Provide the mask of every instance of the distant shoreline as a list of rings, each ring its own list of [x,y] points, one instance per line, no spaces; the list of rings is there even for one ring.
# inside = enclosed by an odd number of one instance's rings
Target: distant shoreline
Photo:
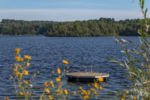
[[[51,37],[93,37],[120,36],[139,36],[138,31],[140,29],[143,27],[145,27],[140,23],[144,20],[140,19],[131,19],[116,21],[112,18],[101,18],[98,20],[79,21],[71,22],[61,22],[43,21],[31,21],[15,20],[3,19],[1,23],[0,24],[0,35],[21,36],[32,36],[39,35]]]
[[[140,37],[140,35],[121,35],[115,36],[111,35],[101,36],[52,36],[38,35],[28,35],[24,34],[26,35],[0,35],[1,36],[19,36],[17,37],[21,36],[19,37],[26,36],[37,36],[50,37]]]

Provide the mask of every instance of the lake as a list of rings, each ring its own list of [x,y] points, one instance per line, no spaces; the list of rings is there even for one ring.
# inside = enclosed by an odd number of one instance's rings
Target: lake
[[[14,63],[14,49],[18,47],[21,48],[21,54],[26,54],[32,56],[31,65],[29,68],[31,73],[38,71],[40,71],[40,75],[37,76],[36,80],[33,84],[40,87],[44,82],[50,80],[51,78],[51,71],[56,69],[58,67],[62,68],[63,67],[62,60],[64,59],[69,61],[70,71],[74,72],[79,71],[87,71],[100,72],[109,73],[110,77],[108,81],[107,82],[102,84],[103,88],[104,88],[100,93],[101,100],[119,100],[115,94],[114,95],[114,91],[127,89],[128,87],[129,82],[125,76],[125,70],[118,65],[119,64],[111,63],[109,60],[110,56],[116,59],[124,60],[124,56],[121,52],[120,53],[121,49],[120,45],[116,43],[113,37],[77,37],[54,37],[34,36],[1,36],[0,39],[0,99],[1,99],[5,96],[9,96],[13,99],[14,94],[12,81],[10,79],[11,70],[11,66],[10,65]],[[87,87],[87,84],[78,84],[68,83],[66,78],[64,78],[63,81],[66,87],[73,89],[79,86]],[[122,37],[134,41],[138,41],[138,37]],[[37,87],[36,92],[37,94],[41,92]],[[73,99],[79,99],[75,97],[74,97]]]

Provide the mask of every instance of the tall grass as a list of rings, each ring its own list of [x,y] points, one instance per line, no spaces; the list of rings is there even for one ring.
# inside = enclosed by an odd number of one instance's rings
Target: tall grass
[[[144,24],[144,26],[141,30],[140,28],[138,33],[140,34],[139,40],[141,44],[137,43],[127,40],[123,39],[119,39],[117,38],[116,40],[121,46],[123,50],[122,51],[126,56],[126,60],[122,61],[122,62],[118,60],[112,59],[111,58],[112,62],[116,62],[120,64],[120,66],[124,67],[127,71],[127,75],[129,79],[132,83],[130,87],[131,88],[130,93],[129,95],[125,95],[123,98],[131,99],[144,100],[150,100],[150,40],[149,35],[150,37],[149,31],[150,33],[149,28],[147,14],[148,9],[146,8],[145,10],[144,2],[145,4],[145,0],[139,0],[139,3],[143,17],[143,22],[140,24]],[[127,48],[130,46],[132,48]]]

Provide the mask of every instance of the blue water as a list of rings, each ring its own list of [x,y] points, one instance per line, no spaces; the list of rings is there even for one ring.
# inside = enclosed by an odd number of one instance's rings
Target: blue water
[[[51,77],[51,71],[56,69],[58,67],[62,68],[63,66],[64,65],[60,62],[64,59],[69,61],[70,62],[69,66],[71,66],[69,70],[73,72],[76,71],[85,71],[102,72],[109,73],[110,77],[108,81],[106,82],[101,85],[105,88],[100,93],[101,100],[116,100],[118,99],[114,92],[118,90],[123,90],[128,88],[128,81],[125,75],[125,70],[118,65],[114,63],[111,63],[108,59],[111,57],[122,60],[124,59],[124,57],[122,53],[120,53],[121,49],[120,45],[116,43],[113,37],[94,37],[86,38],[64,37],[54,37],[34,36],[1,36],[0,39],[0,99],[4,99],[2,97],[9,96],[13,98],[14,94],[13,87],[13,83],[10,79],[11,70],[11,66],[10,65],[14,63],[14,55],[13,53],[14,49],[18,47],[21,48],[21,54],[26,54],[31,56],[32,58],[31,62],[31,66],[29,67],[30,73],[37,72],[35,71],[40,71],[40,75],[36,77],[35,83],[34,81],[35,86],[40,87],[44,81],[48,81]],[[65,86],[71,89],[73,89],[81,85],[85,88],[88,87],[87,84],[73,84],[67,83],[66,78],[63,79]],[[138,37],[122,37],[125,38],[130,39],[134,41],[137,41]],[[41,92],[38,89],[36,90],[37,94]],[[78,99],[76,98],[74,97],[74,99]]]

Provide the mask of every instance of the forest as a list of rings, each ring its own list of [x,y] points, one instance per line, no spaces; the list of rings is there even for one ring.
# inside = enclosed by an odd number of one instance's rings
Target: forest
[[[143,23],[145,22],[141,19],[129,19],[116,21],[115,19],[111,18],[101,18],[97,20],[78,21],[66,22],[44,21],[29,21],[19,20],[3,19],[0,23],[0,35],[41,35],[53,37],[88,37],[105,36],[138,36],[138,29],[140,29],[145,26],[141,23]]]

